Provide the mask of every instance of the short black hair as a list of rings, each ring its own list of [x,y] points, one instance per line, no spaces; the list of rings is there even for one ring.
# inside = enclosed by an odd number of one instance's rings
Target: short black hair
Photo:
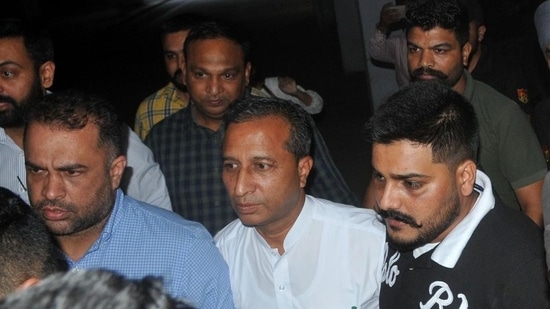
[[[66,270],[67,266],[58,254],[54,241],[45,225],[21,198],[6,188],[0,187],[0,299],[6,295],[13,292],[28,279],[33,278],[41,279],[56,272]]]
[[[218,21],[207,21],[196,25],[191,29],[184,43],[184,50],[185,58],[188,59],[188,50],[190,45],[197,41],[211,39],[224,38],[234,42],[240,47],[243,53],[244,59],[243,58],[245,64],[250,60],[250,42],[244,31],[236,25]]]
[[[227,111],[224,116],[223,123],[223,132],[225,132],[231,123],[240,123],[265,118],[271,116],[275,116],[281,118],[290,124],[290,131],[289,138],[285,144],[285,148],[298,159],[302,158],[309,155],[312,142],[313,133],[311,123],[312,120],[309,114],[301,107],[297,104],[288,101],[275,98],[265,98],[252,96],[235,102]]]
[[[405,140],[431,146],[434,162],[439,163],[445,163],[451,168],[466,160],[477,162],[477,153],[479,145],[479,130],[477,120],[473,106],[461,95],[449,87],[435,81],[425,81],[421,82],[415,82],[391,95],[380,107],[367,124],[366,129],[369,141],[374,144],[390,144],[394,142]]]
[[[99,131],[98,147],[102,148],[106,148],[111,156],[111,160],[121,155],[126,155],[128,140],[128,130],[116,111],[114,106],[101,97],[77,90],[70,89],[46,95],[29,108],[26,119],[28,125],[36,122],[64,130],[79,130],[85,127],[88,123],[92,123],[98,127]]]
[[[462,3],[457,0],[417,0],[408,3],[406,14],[407,24],[406,31],[409,32],[411,28],[418,27],[424,31],[428,31],[438,27],[454,32],[460,46],[464,46],[469,40],[469,16],[466,8]]]
[[[30,23],[26,23],[21,20],[8,18],[4,19],[0,19],[0,39],[13,38],[22,38],[27,52],[32,60],[36,71],[39,69],[41,65],[48,61],[54,61],[54,49],[52,40],[44,27]]]

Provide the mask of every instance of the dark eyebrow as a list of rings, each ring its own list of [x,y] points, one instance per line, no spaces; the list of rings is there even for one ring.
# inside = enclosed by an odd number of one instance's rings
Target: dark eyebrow
[[[25,166],[28,167],[34,168],[37,169],[43,169],[43,168],[27,160],[25,162]]]
[[[8,61],[0,62],[0,66],[9,65],[14,65],[18,67],[23,67],[18,63],[10,60],[6,60]]]
[[[87,166],[82,164],[78,164],[77,163],[73,164],[70,164],[66,165],[56,168],[56,170],[61,171],[69,171],[79,169],[87,168]]]
[[[434,48],[432,49],[445,47],[449,48],[453,47],[450,45],[452,44],[446,43],[439,43],[441,44],[437,44],[431,48]]]
[[[395,174],[391,174],[391,177],[395,179],[402,180],[413,178],[429,178],[429,176],[415,173],[410,173],[408,174],[399,175]]]
[[[66,165],[56,168],[56,170],[61,171],[69,171],[77,169],[87,168],[87,166],[82,164],[78,164],[77,163],[73,164],[70,164]],[[28,167],[39,169],[46,169],[29,161],[25,161],[25,165]]]
[[[411,173],[407,174],[402,174],[404,175],[396,174],[392,174],[388,175],[393,179],[402,180],[404,180],[412,178],[429,178],[429,176],[421,174],[415,173]],[[383,175],[375,169],[373,167],[372,174],[375,175],[382,176],[386,177]]]

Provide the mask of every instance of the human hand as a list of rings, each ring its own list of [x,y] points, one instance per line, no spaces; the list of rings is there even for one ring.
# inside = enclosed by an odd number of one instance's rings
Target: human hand
[[[298,91],[296,83],[294,79],[290,77],[278,77],[278,81],[279,87],[284,93],[291,95],[295,95]]]
[[[393,2],[385,3],[380,12],[380,18],[377,27],[382,33],[386,33],[391,25],[392,24],[399,21],[403,18],[403,12],[398,9]]]

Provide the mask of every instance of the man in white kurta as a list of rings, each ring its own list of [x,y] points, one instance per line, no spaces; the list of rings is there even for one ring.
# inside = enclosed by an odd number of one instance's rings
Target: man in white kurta
[[[317,309],[352,308],[377,308],[384,256],[385,228],[377,218],[374,211],[336,203],[306,195],[303,189],[314,161],[308,154],[311,137],[307,113],[297,105],[287,101],[268,98],[249,98],[234,104],[226,114],[224,120],[226,134],[223,141],[223,179],[233,207],[239,218],[228,225],[215,236],[216,243],[229,267],[232,291],[236,308],[313,308]]]
[[[285,254],[279,255],[276,249],[272,249],[254,228],[244,226],[238,218],[217,234],[216,239],[217,245],[229,266],[232,289],[237,308],[354,308],[378,308],[378,297],[381,278],[381,263],[385,238],[385,227],[376,219],[374,211],[349,206],[307,196],[304,206],[297,220],[285,238]]]

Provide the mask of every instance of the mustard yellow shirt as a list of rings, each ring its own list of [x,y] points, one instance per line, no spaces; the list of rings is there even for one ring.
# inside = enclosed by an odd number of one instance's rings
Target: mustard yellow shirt
[[[138,107],[135,118],[134,130],[143,141],[146,137],[150,130],[154,125],[170,115],[180,110],[188,105],[188,100],[182,100],[177,94],[177,90],[174,84],[170,82],[164,87],[152,94],[142,101]]]

